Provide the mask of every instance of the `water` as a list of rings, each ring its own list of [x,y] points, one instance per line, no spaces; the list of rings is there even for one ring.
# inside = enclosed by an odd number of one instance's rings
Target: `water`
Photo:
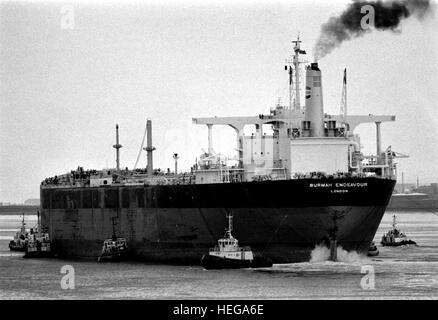
[[[314,251],[311,262],[275,265],[271,268],[209,271],[197,266],[174,266],[131,262],[99,264],[91,261],[48,259],[22,259],[22,253],[9,252],[7,245],[9,240],[20,226],[21,216],[0,216],[0,298],[5,299],[202,299],[212,298],[217,299],[398,299],[438,298],[438,215],[430,212],[397,212],[398,226],[411,238],[417,242],[420,246],[392,247],[382,247],[378,245],[381,254],[372,258],[337,249],[340,262],[327,262],[327,249],[318,248]],[[75,288],[66,290],[61,288],[61,268],[65,265],[73,265],[75,278]],[[387,212],[384,217],[376,235],[376,244],[378,244],[383,233],[391,228],[392,212]],[[36,217],[28,216],[26,222],[28,227],[32,227],[36,221]],[[371,285],[372,277],[367,268],[374,268],[374,290]]]

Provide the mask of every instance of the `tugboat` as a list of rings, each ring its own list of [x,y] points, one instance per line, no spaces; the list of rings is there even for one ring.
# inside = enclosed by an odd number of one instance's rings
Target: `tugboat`
[[[104,240],[101,254],[98,258],[98,262],[109,262],[122,261],[127,259],[128,253],[127,248],[126,239],[121,237],[117,237],[115,230],[115,217],[112,217],[113,230],[113,234],[111,238]]]
[[[9,249],[12,251],[25,251],[28,234],[26,231],[24,219],[24,214],[23,212],[22,223],[20,230],[15,234],[14,239],[9,242]]]
[[[381,244],[384,246],[399,246],[412,244],[416,245],[416,242],[408,238],[407,237],[404,233],[399,230],[396,225],[396,215],[393,215],[393,218],[392,229],[388,231],[385,235],[382,236]]]
[[[40,228],[39,211],[37,212],[38,220],[36,228],[31,228],[28,236],[26,240],[25,253],[24,258],[44,258],[52,256],[50,236],[49,238],[49,233],[43,232]]]
[[[368,250],[367,256],[377,256],[379,253],[379,251],[373,240]]]
[[[261,256],[256,256],[248,246],[242,247],[238,246],[238,240],[231,235],[233,218],[232,213],[227,214],[228,222],[228,228],[223,238],[218,240],[218,245],[210,249],[209,253],[202,256],[201,261],[201,265],[206,269],[225,269],[244,268],[248,268],[271,267],[273,262],[269,259]]]

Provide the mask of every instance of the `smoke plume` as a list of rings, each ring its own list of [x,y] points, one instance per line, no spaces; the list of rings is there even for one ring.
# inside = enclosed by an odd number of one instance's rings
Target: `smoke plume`
[[[426,14],[431,8],[431,4],[430,0],[413,0],[391,1],[367,1],[353,0],[343,12],[338,16],[331,17],[321,28],[321,33],[313,51],[315,60],[317,61],[330,53],[333,49],[338,47],[345,41],[362,36],[366,33],[371,32],[373,28],[364,28],[361,24],[362,18],[367,15],[367,11],[361,12],[362,7],[368,5],[372,6],[374,10],[374,28],[378,30],[389,30],[395,32],[399,31],[397,28],[402,20],[413,16],[420,20],[422,20]]]

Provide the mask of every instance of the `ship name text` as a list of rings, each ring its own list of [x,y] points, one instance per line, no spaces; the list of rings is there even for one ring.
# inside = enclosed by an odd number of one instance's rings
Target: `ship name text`
[[[310,183],[309,186],[311,188],[322,188],[329,187],[327,188],[335,187],[339,188],[352,187],[367,187],[369,183],[365,182],[354,182],[348,183],[338,182],[336,183]]]

